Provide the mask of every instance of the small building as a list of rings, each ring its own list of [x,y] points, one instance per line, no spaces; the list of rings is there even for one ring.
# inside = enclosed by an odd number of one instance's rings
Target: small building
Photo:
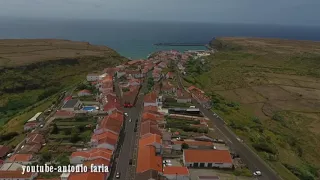
[[[118,135],[109,131],[99,134],[94,134],[92,135],[90,144],[94,147],[108,149],[114,151],[116,148],[118,140]]]
[[[63,105],[64,106],[60,109],[62,110],[69,111],[73,111],[81,109],[81,107],[82,105],[80,100],[76,99],[72,99],[68,101]]]
[[[233,163],[232,158],[229,151],[227,150],[210,150],[190,149],[185,149],[183,152],[183,162],[186,167],[195,168],[231,168],[233,167]]]
[[[91,96],[92,94],[90,90],[87,90],[85,89],[80,91],[79,90],[78,95],[79,97],[86,96]]]
[[[100,76],[100,74],[88,74],[86,78],[87,80],[87,81],[91,82],[94,81],[98,81]]]
[[[163,176],[164,176],[169,180],[190,180],[190,175],[189,171],[187,167],[168,166],[167,166],[163,168],[163,174],[162,172]]]
[[[37,113],[31,118],[26,122],[32,122],[39,121],[40,120],[40,116],[42,113],[43,112],[39,112]]]
[[[28,131],[34,129],[39,126],[40,123],[38,122],[26,122],[28,123],[24,124],[24,131]]]

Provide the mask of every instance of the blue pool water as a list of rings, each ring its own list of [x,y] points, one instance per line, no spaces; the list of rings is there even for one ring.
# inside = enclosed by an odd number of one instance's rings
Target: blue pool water
[[[88,111],[92,111],[96,110],[96,107],[94,106],[84,106],[82,110]]]

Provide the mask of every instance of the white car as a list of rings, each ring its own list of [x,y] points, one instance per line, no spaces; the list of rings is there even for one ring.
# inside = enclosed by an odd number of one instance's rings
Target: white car
[[[255,176],[261,176],[262,175],[261,171],[256,171],[252,174]]]
[[[163,162],[167,164],[171,163],[171,160],[163,160]]]
[[[129,119],[129,123],[130,122],[133,120]]]
[[[170,163],[165,164],[168,166],[172,166],[172,164]]]
[[[124,113],[125,116],[128,116],[128,113]]]

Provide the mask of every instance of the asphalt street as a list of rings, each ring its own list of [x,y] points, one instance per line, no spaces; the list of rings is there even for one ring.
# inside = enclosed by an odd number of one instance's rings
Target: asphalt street
[[[139,93],[135,106],[131,108],[125,108],[123,112],[128,113],[128,117],[125,118],[124,131],[124,140],[122,144],[119,148],[120,148],[120,152],[117,161],[115,174],[115,176],[118,171],[120,174],[120,180],[126,180],[131,179],[134,177],[136,168],[135,166],[136,162],[135,158],[136,156],[136,152],[138,139],[137,132],[138,132],[139,132],[140,121],[140,117],[143,109],[142,110],[143,104],[143,99],[144,95],[142,93]],[[134,133],[135,124],[136,122],[138,131]],[[130,159],[134,160],[132,165],[129,164],[130,160]],[[144,84],[140,92],[141,92],[144,87],[145,89],[145,84]],[[129,122],[129,120],[130,119],[133,121]],[[115,91],[118,91],[117,87]]]
[[[244,143],[239,141],[237,137],[225,124],[223,120],[215,116],[211,110],[208,110],[204,108],[194,99],[192,101],[201,112],[208,118],[213,121],[214,127],[213,126],[214,129],[218,134],[227,144],[232,150],[233,151],[240,155],[240,157],[244,163],[246,163],[249,169],[253,172],[258,170],[261,171],[262,175],[263,176],[257,177],[257,179],[262,180],[281,180],[281,179],[274,170],[270,168],[268,164],[262,160],[259,156]],[[184,89],[182,83],[180,74],[178,72],[179,83],[180,89]]]

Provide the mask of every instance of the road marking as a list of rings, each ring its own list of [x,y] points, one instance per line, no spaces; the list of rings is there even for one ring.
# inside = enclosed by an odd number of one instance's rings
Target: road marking
[[[228,140],[231,144],[233,144],[232,141],[220,130],[215,124],[215,128]]]

